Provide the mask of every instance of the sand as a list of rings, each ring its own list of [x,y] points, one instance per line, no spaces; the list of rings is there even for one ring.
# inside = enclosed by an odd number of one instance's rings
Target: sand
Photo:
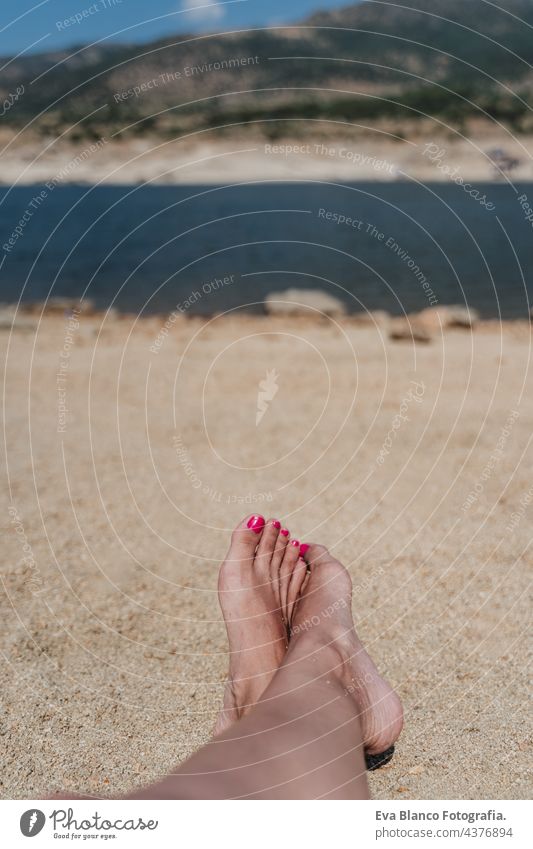
[[[126,185],[145,182],[152,185],[207,184],[229,184],[261,180],[311,180],[348,182],[367,181],[388,182],[402,180],[442,183],[460,179],[477,184],[503,182],[507,177],[493,165],[494,150],[503,150],[515,165],[508,173],[514,184],[533,180],[533,134],[514,135],[505,129],[486,124],[472,127],[468,138],[451,131],[436,131],[434,122],[415,127],[409,126],[402,129],[386,125],[374,128],[354,127],[341,138],[336,134],[310,135],[307,131],[298,137],[283,137],[272,141],[250,131],[234,137],[217,138],[204,131],[191,137],[163,140],[157,137],[125,138],[121,135],[73,143],[65,138],[36,138],[27,133],[16,135],[0,131],[3,167],[0,184],[11,185],[45,184],[49,180],[56,186],[72,183]]]
[[[207,741],[220,703],[227,663],[225,634],[216,598],[217,571],[233,524],[251,510],[282,518],[296,537],[325,543],[346,563],[354,579],[354,614],[362,639],[404,699],[406,726],[391,765],[369,777],[376,798],[528,798],[532,739],[527,706],[527,591],[532,558],[531,338],[529,325],[484,325],[473,331],[448,330],[426,345],[390,341],[382,332],[347,319],[341,324],[237,316],[223,319],[179,318],[154,354],[151,350],[166,317],[147,319],[82,317],[76,328],[61,317],[45,317],[38,326],[0,332],[0,345],[8,360],[5,393],[5,456],[9,486],[2,493],[3,557],[2,644],[1,795],[7,798],[38,797],[59,788],[102,797],[157,779]],[[257,387],[268,369],[276,371],[279,390],[256,427]]]

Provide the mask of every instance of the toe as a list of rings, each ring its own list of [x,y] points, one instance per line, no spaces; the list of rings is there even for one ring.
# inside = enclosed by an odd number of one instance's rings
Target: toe
[[[288,594],[290,581],[295,567],[298,561],[300,544],[298,540],[291,540],[286,547],[280,569],[280,594],[282,613],[287,624],[289,623],[288,606]]]
[[[254,564],[261,573],[264,574],[266,579],[270,580],[271,572],[271,561],[275,550],[281,527],[281,523],[275,519],[269,519],[266,523],[257,548]]]
[[[327,562],[334,561],[333,557],[325,546],[313,543],[309,544],[305,543],[302,548],[301,554],[307,564],[311,567],[320,565]]]
[[[351,598],[352,588],[352,583],[349,573],[345,568],[330,552],[325,546],[313,543],[304,545],[300,553],[309,568],[309,590],[314,592],[326,585],[333,587],[340,597]]]
[[[280,588],[280,569],[288,542],[290,538],[288,529],[281,528],[273,551],[270,563],[270,579],[275,589],[276,596],[278,603],[278,607],[281,612],[282,609],[281,595]]]
[[[265,520],[262,515],[252,514],[243,519],[235,529],[232,534],[230,548],[226,560],[234,560],[253,559],[258,545],[264,532],[265,524]]]
[[[272,553],[271,566],[271,573],[274,580],[279,580],[279,573],[287,545],[290,538],[289,531],[282,527],[278,535],[274,549]]]
[[[289,583],[288,590],[288,602],[287,606],[288,612],[288,617],[289,625],[292,621],[293,613],[301,592],[307,573],[307,565],[300,555],[292,572]]]

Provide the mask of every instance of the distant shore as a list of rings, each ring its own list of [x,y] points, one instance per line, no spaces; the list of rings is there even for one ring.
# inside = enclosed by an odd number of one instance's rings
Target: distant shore
[[[329,180],[349,182],[410,180],[426,182],[467,181],[471,183],[503,182],[507,179],[517,182],[533,181],[533,135],[514,136],[497,128],[483,126],[466,137],[450,133],[439,136],[429,129],[401,137],[393,127],[370,131],[354,129],[353,139],[344,133],[290,138],[268,139],[250,132],[233,137],[217,137],[202,132],[181,140],[167,140],[155,137],[85,139],[76,143],[23,136],[17,137],[5,131],[0,136],[2,167],[0,178],[1,185],[43,184],[51,180],[56,184],[132,184],[145,182],[159,184],[199,184],[236,183],[260,180]]]

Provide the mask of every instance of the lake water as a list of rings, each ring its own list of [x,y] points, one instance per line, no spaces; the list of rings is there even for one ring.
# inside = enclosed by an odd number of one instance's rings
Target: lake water
[[[466,302],[487,317],[525,317],[529,311],[528,298],[533,295],[533,230],[517,199],[524,192],[533,206],[533,183],[514,188],[500,183],[475,186],[495,208],[490,211],[453,184],[368,183],[348,184],[268,182],[233,186],[63,186],[50,190],[38,185],[3,190],[0,202],[0,245],[14,240],[8,252],[2,247],[1,300],[44,300],[48,295],[89,296],[102,308],[112,304],[123,311],[167,312],[179,305],[194,312],[212,313],[243,306],[257,311],[266,293],[292,286],[325,289],[344,299],[352,311],[382,308],[396,314],[424,309],[428,304],[428,286],[439,304]],[[11,235],[24,217],[19,236]],[[223,286],[212,281],[230,278]],[[354,221],[339,223],[339,215]]]

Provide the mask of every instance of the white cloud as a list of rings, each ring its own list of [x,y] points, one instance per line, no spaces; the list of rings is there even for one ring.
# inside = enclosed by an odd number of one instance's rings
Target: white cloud
[[[183,0],[182,4],[182,8],[188,12],[186,18],[201,23],[208,23],[220,20],[224,17],[226,10],[220,2],[211,0]]]

